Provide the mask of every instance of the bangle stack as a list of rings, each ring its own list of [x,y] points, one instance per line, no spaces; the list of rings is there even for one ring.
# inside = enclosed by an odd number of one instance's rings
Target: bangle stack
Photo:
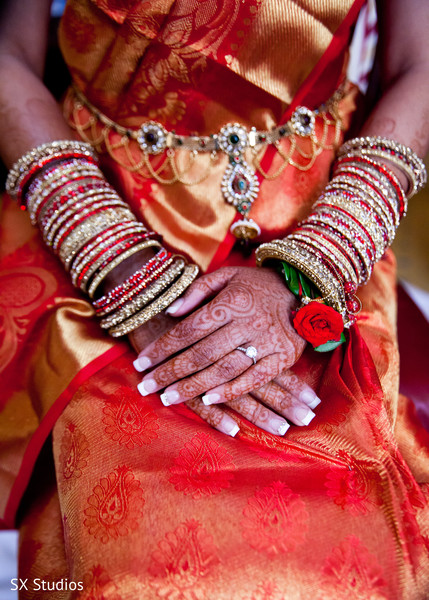
[[[314,205],[310,214],[291,234],[284,239],[261,245],[256,252],[258,266],[268,259],[279,259],[292,265],[306,275],[320,291],[323,301],[341,314],[345,328],[353,324],[360,309],[360,302],[355,296],[358,286],[366,283],[371,275],[374,264],[379,260],[393,240],[398,226],[407,209],[407,199],[424,186],[427,178],[424,164],[412,150],[391,140],[378,137],[354,138],[345,143],[339,150],[331,181]],[[403,189],[388,163],[394,164],[405,174],[409,182],[408,194]],[[309,303],[309,298],[303,298],[303,304]]]
[[[42,145],[20,158],[9,172],[6,186],[8,193],[19,201],[22,209],[27,209],[32,223],[39,226],[44,241],[55,252],[71,275],[72,283],[91,298],[95,297],[100,286],[111,272],[131,256],[147,248],[158,249],[157,254],[127,280],[93,303],[97,316],[104,317],[100,325],[115,337],[129,333],[165,308],[189,286],[198,274],[198,268],[194,265],[187,265],[183,257],[174,257],[157,242],[155,233],[147,230],[135,217],[127,205],[107,182],[97,164],[97,160],[91,147],[87,144],[67,140]]]

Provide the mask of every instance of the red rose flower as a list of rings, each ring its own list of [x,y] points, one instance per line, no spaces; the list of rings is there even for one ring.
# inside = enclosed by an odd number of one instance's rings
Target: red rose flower
[[[299,335],[309,342],[315,347],[333,341],[339,341],[344,327],[343,321],[341,316],[335,309],[320,302],[313,301],[298,310],[293,320],[293,324]]]

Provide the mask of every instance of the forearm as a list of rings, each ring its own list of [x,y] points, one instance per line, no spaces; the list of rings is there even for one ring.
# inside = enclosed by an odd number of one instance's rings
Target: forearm
[[[381,98],[360,132],[364,135],[378,135],[393,139],[410,147],[423,159],[429,148],[429,46],[425,43],[429,21],[429,6],[426,0],[378,0],[380,44],[380,74]]]
[[[384,93],[360,132],[362,136],[375,135],[390,138],[412,148],[422,159],[429,150],[429,65],[419,65],[400,75]]]
[[[74,135],[65,121],[58,105],[37,75],[18,59],[6,53],[0,53],[0,79],[3,83],[0,87],[0,154],[8,169],[21,156],[33,148],[41,144],[61,139],[74,139]]]

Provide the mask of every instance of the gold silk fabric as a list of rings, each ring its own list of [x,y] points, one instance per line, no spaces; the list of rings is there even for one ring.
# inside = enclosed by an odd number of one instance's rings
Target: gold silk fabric
[[[60,31],[60,44],[74,81],[90,102],[114,121],[126,127],[139,127],[144,121],[153,120],[180,134],[211,135],[228,122],[237,122],[249,127],[268,130],[281,122],[296,93],[327,49],[354,3],[350,0],[299,2],[288,0],[254,0],[125,2],[75,0],[68,3]],[[120,190],[147,225],[162,234],[166,243],[189,256],[204,269],[211,263],[236,214],[235,208],[225,202],[221,192],[221,182],[228,160],[223,153],[211,167],[209,154],[200,154],[184,180],[199,182],[202,172],[208,174],[199,185],[165,185],[121,168],[105,154],[104,163]],[[275,180],[260,178],[261,190],[251,213],[263,230],[263,240],[285,232],[313,201],[321,186],[320,174],[334,155],[326,151],[309,176],[289,167]],[[314,108],[329,98],[338,84],[344,60],[344,47],[331,57],[331,63],[338,64],[336,76],[316,86],[319,90],[308,99]],[[269,174],[277,170],[282,161],[277,157],[267,159]],[[121,135],[112,133],[108,139],[112,147],[120,141]],[[180,169],[189,161],[187,153],[177,159]],[[343,116],[346,121],[351,107],[347,102]],[[118,151],[117,156],[124,162],[125,156]]]
[[[0,228],[2,247],[0,274],[9,285],[0,287],[3,338],[9,351],[2,353],[2,449],[0,468],[5,523],[9,525],[30,475],[40,439],[53,427],[54,472],[49,483],[37,472],[22,510],[19,577],[50,582],[43,599],[179,600],[425,600],[429,597],[428,464],[429,437],[419,424],[411,403],[398,395],[398,354],[395,333],[395,262],[390,252],[376,265],[370,283],[359,293],[364,307],[347,343],[326,355],[308,348],[294,369],[323,399],[309,427],[292,427],[283,438],[268,435],[234,413],[241,430],[234,440],[217,432],[184,406],[163,407],[157,394],[142,398],[136,388],[141,378],[132,367],[133,351],[101,334],[85,301],[76,297],[59,265],[25,223],[25,215],[7,200]],[[330,97],[341,79],[349,30],[361,2],[344,1],[168,0],[69,0],[61,28],[61,45],[75,81],[92,103],[120,124],[134,127],[151,118],[180,133],[211,134],[231,120],[265,129],[283,121],[298,102],[314,108]],[[103,156],[105,170],[140,217],[164,236],[170,246],[191,256],[203,267],[255,263],[233,251],[227,233],[235,211],[221,199],[220,182],[225,164],[217,164],[203,184],[165,186],[119,167],[109,156]],[[314,198],[327,181],[334,152],[327,149],[307,172],[289,167],[277,179],[261,181],[261,192],[250,214],[262,225],[264,240],[280,235],[306,214]],[[345,124],[354,107],[352,89],[341,105]],[[268,149],[263,166],[278,168],[280,157]],[[42,597],[30,584],[22,599]],[[50,463],[42,462],[45,477]]]

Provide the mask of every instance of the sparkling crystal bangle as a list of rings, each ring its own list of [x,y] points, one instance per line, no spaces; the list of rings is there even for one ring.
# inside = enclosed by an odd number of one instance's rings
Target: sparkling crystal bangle
[[[19,194],[22,181],[29,169],[42,160],[48,158],[53,160],[61,157],[61,154],[71,151],[79,154],[79,156],[90,158],[95,161],[97,156],[90,144],[71,140],[61,140],[43,144],[31,150],[20,158],[12,167],[8,174],[6,182],[6,191],[14,198]]]
[[[390,139],[377,136],[369,136],[355,138],[344,143],[338,151],[338,157],[359,155],[368,156],[375,156],[390,161],[399,166],[410,181],[411,188],[406,196],[410,197],[425,186],[427,181],[427,173],[424,163],[411,148]]]
[[[168,291],[152,302],[151,304],[117,326],[109,329],[109,334],[115,337],[125,335],[136,329],[164,310],[187,289],[197,276],[199,270],[196,265],[187,265],[184,269],[183,273],[179,279],[169,287]]]
[[[134,254],[149,247],[156,247],[160,249],[161,245],[158,241],[149,239],[144,241],[125,251],[100,270],[91,282],[87,291],[89,297],[93,298],[96,291],[99,286],[109,273],[118,266],[125,260]]]
[[[104,329],[109,329],[117,325],[138,312],[173,283],[182,272],[186,264],[183,258],[178,258],[163,274],[146,289],[141,290],[136,296],[128,301],[117,311],[100,321],[100,326]]]

